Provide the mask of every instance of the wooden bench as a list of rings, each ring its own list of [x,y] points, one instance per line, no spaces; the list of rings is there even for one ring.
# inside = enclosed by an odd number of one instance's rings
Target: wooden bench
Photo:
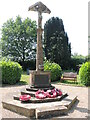
[[[75,82],[76,80],[77,82],[77,73],[69,72],[64,72],[63,74],[63,78],[62,76],[61,81],[64,80],[70,80]]]

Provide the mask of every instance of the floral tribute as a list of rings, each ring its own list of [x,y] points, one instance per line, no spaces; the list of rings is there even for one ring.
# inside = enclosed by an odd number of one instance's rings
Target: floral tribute
[[[52,98],[59,97],[57,96],[62,96],[62,91],[59,89],[55,88],[51,90],[50,89],[45,92],[44,90],[39,90],[35,93],[35,97],[38,99]],[[25,95],[21,95],[19,98],[20,101],[24,102],[25,101],[29,101],[31,98],[31,96],[26,94]]]
[[[35,93],[35,97],[38,99],[43,99],[47,97],[45,92],[43,90],[39,90]]]
[[[27,101],[31,99],[31,96],[29,95],[21,95],[19,98],[20,101]]]
[[[50,98],[54,98],[58,96],[61,96],[62,94],[61,90],[55,88],[52,90],[47,90],[45,93],[43,90],[39,90],[35,93],[35,97],[38,99]]]

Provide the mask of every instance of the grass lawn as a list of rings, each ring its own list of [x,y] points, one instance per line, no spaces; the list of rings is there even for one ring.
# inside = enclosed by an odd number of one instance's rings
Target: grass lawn
[[[54,82],[51,83],[56,84],[66,84],[74,86],[82,86],[80,87],[85,86],[79,82],[81,81],[76,80],[78,81],[76,82],[68,80],[65,80],[61,82],[59,81],[61,80]]]
[[[16,83],[19,85],[24,85],[25,83],[25,85],[29,84],[30,75],[27,75],[26,72],[23,72],[21,76],[20,82]]]
[[[24,85],[25,83],[25,85],[29,84],[30,75],[27,75],[26,72],[23,72],[21,78],[20,83],[19,81],[18,85]],[[77,82],[74,83],[74,81],[66,80],[65,80],[61,83],[66,84],[67,84],[75,86],[84,86],[84,85],[80,83],[79,76],[78,74],[77,78]],[[61,84],[60,80],[59,80],[55,82],[51,82],[54,84]]]

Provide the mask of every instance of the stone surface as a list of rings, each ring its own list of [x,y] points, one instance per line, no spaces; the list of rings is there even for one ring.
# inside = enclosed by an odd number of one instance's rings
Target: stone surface
[[[39,88],[34,86],[30,86],[25,89],[28,91],[34,91],[35,92],[39,90],[40,89],[46,91],[49,89],[51,90],[55,88],[55,87],[50,84],[50,86],[45,87],[41,87]]]
[[[28,103],[39,103],[52,102],[60,101],[65,98],[67,97],[67,93],[65,93],[61,96],[59,96],[55,98],[51,98],[39,99],[36,98],[35,99],[35,94],[33,95],[34,97],[30,97],[32,98],[28,101]],[[19,100],[19,98],[20,94],[19,96],[15,95],[13,96],[14,100]],[[31,94],[26,92],[24,93],[23,91],[23,94],[29,94],[29,95]],[[71,102],[73,99],[70,101]],[[24,103],[25,103],[25,102],[24,101]],[[27,103],[27,102],[26,102],[26,103]]]
[[[49,13],[49,15],[51,11],[41,2],[38,2],[34,4],[35,5],[30,6],[28,10],[31,11],[37,11],[38,13],[38,21],[37,36],[37,46],[36,61],[36,72],[31,72],[30,75],[30,83],[31,87],[32,85],[36,87],[45,87],[50,86],[50,74],[48,71],[46,75],[46,72],[39,72],[40,71],[44,71],[43,58],[43,52],[42,39],[42,35],[43,31],[42,26],[42,13]],[[37,70],[39,73],[37,75]]]
[[[9,102],[2,102],[3,106],[3,108],[7,109],[20,114],[28,117],[34,117],[35,115],[35,108],[32,107],[34,106],[30,107],[29,105],[29,107],[25,105],[21,104],[21,102],[20,101],[16,102],[18,101],[11,101]]]
[[[38,28],[37,31],[37,49],[36,62],[36,71],[37,71],[41,70],[39,69],[39,65],[43,65],[43,53],[42,40],[42,28]],[[38,18],[38,21],[40,21],[40,18]],[[42,25],[37,25],[40,26]]]
[[[46,71],[31,71],[30,74],[30,85],[35,87],[39,88],[43,87],[42,88],[51,86],[50,83],[51,82],[50,79],[50,72]]]
[[[30,6],[28,10],[31,11],[38,11],[44,13],[49,13],[50,15],[51,11],[41,2],[38,2],[34,4],[35,5]]]
[[[23,115],[29,117],[33,117],[40,118],[38,117],[42,116],[40,117],[45,116],[49,114],[51,115],[55,113],[56,116],[61,114],[65,114],[69,109],[68,109],[71,104],[73,105],[74,103],[77,99],[74,99],[77,97],[73,97],[71,101],[69,97],[68,98],[69,101],[68,102],[66,98],[65,98],[61,101],[54,102],[40,103],[23,103],[17,100],[7,101],[8,102],[4,101],[2,102],[3,108],[7,109],[12,111]]]
[[[88,89],[90,88],[86,87],[79,87],[63,84],[65,85],[61,85],[61,83],[57,83],[59,84],[53,84],[53,86],[55,86],[57,88],[62,90],[63,91],[67,92],[69,95],[70,96],[74,96],[72,95],[78,96],[79,103],[77,100],[75,103],[70,110],[69,110],[67,115],[63,115],[62,117],[62,115],[55,117],[53,117],[49,120],[57,120],[61,119],[59,120],[66,118],[64,119],[68,118],[67,119],[71,118],[69,119],[73,118],[71,119],[75,118],[74,119],[80,118],[82,120],[82,119],[87,117],[88,115]],[[12,101],[13,97],[11,97],[15,94],[16,95],[19,95],[17,94],[21,92],[19,91],[26,90],[24,89],[28,87],[28,85],[23,85],[19,86],[15,85],[9,85],[11,86],[7,86],[0,88],[0,92],[1,98],[0,96],[1,102],[3,99],[3,101],[5,100]],[[12,118],[28,118],[24,116],[19,114],[3,108],[4,107],[1,107],[0,110],[1,115],[0,118],[2,115],[2,118],[9,118],[7,119]],[[2,103],[0,103],[1,105],[2,106]],[[54,105],[54,104],[55,103],[51,104]]]
[[[77,95],[76,97],[74,96],[69,96],[65,97],[62,101],[62,105],[63,103],[65,107],[66,106],[69,110],[71,108],[73,104],[77,101]]]
[[[28,10],[31,11],[37,11],[38,13],[38,22],[37,35],[37,50],[36,63],[36,71],[39,71],[40,69],[40,67],[38,66],[43,66],[43,51],[42,40],[42,31],[43,33],[42,24],[42,13],[49,13],[49,15],[51,11],[41,2],[38,2],[34,4],[35,5],[30,6]],[[43,69],[41,70],[44,70],[44,68],[42,67]]]
[[[67,114],[68,110],[65,106],[59,106],[53,107],[54,106],[50,107],[45,107],[37,108],[36,111],[36,118],[43,118],[41,119],[45,118],[48,118],[54,116],[64,115]]]
[[[35,92],[31,91],[21,91],[21,95],[27,94],[31,96],[31,97],[35,97]]]

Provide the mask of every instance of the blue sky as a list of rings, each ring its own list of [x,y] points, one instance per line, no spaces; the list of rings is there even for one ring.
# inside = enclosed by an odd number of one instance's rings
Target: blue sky
[[[69,39],[70,43],[71,41],[72,53],[76,53],[84,55],[88,55],[88,0],[41,0],[41,2],[42,2],[51,10],[51,14],[43,14],[43,25],[49,19],[54,16],[54,17],[58,17],[62,19],[64,24],[65,31],[67,32]],[[6,22],[9,18],[13,18],[14,19],[19,15],[24,19],[28,17],[33,20],[37,20],[38,15],[37,12],[28,11],[28,7],[33,4],[39,1],[37,0],[0,0],[0,29],[4,22]]]

